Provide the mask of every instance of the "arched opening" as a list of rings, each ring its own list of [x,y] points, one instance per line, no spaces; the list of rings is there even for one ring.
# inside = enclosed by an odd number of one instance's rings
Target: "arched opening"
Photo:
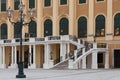
[[[7,25],[8,24],[4,23],[2,24],[1,25],[1,39],[7,39],[8,37],[8,36],[7,33],[8,35],[7,29]]]
[[[37,26],[36,22],[32,20],[31,22],[30,20],[30,22],[28,26],[29,26],[28,29],[29,37],[36,37],[37,36],[36,33],[36,26]]]
[[[62,35],[68,35],[69,33],[68,29],[69,31],[69,22],[67,18],[63,18],[60,20],[59,27],[60,25],[59,34]]]
[[[95,36],[98,37],[104,37],[105,35],[105,17],[103,15],[99,15],[96,17],[95,24],[96,22],[95,29]]]
[[[44,21],[44,36],[52,36],[52,20],[48,19]]]
[[[80,17],[78,20],[78,38],[83,38],[87,37],[87,21],[86,17]]]
[[[114,35],[116,36],[120,35],[120,13],[119,13],[115,15],[114,20]]]

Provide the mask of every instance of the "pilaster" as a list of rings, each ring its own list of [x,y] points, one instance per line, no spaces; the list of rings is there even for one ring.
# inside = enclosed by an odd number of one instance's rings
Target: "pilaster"
[[[43,28],[42,24],[43,16],[43,0],[37,0],[37,37],[43,37],[43,36],[42,32],[44,31]]]
[[[58,9],[59,1],[58,0],[54,0],[53,3],[53,36],[58,36],[59,35],[58,28],[59,30],[58,23],[59,25],[58,20]]]
[[[69,35],[75,35],[74,32],[75,20],[75,0],[69,0],[69,28],[70,26],[69,31]]]
[[[112,40],[113,38],[113,24],[112,11],[112,3],[113,5],[112,1],[114,0],[108,0],[107,3],[107,14],[106,25],[107,23],[106,28],[106,40]]]
[[[87,29],[88,37],[87,36],[88,41],[94,41],[94,38],[93,37],[95,34],[94,19],[94,0],[90,0],[88,1],[89,3],[89,14],[88,25]]]

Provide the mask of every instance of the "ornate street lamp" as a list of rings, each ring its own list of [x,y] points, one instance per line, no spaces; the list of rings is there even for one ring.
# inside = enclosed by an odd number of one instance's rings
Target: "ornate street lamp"
[[[21,1],[19,6],[20,18],[20,54],[19,59],[20,57],[19,61],[18,66],[19,71],[18,69],[18,75],[17,73],[16,78],[26,78],[26,75],[24,73],[23,63],[22,58],[22,26],[25,25],[30,24],[28,23],[24,23],[25,14],[23,12],[25,6]],[[11,21],[12,15],[13,10],[9,7],[7,11],[8,16],[9,20],[12,24],[16,23],[17,22],[13,22],[12,19]],[[34,10],[32,9],[31,8],[29,12],[30,16],[31,21],[32,20],[34,15]]]

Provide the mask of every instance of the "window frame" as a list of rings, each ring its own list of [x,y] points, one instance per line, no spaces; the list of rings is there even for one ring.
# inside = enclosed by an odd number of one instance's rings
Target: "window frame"
[[[107,0],[99,1],[95,0],[96,3],[102,3],[106,1]]]
[[[0,4],[1,3],[0,5],[1,7],[0,11],[3,12],[5,12],[7,9],[7,0],[6,1],[5,6],[5,10],[2,11],[2,0],[1,0]]]
[[[46,8],[51,8],[52,6],[52,0],[50,2],[50,6],[45,6],[45,0],[44,1],[43,7]]]
[[[96,16],[95,19],[95,37],[105,37],[106,33],[106,16],[102,14],[100,14]],[[97,27],[97,23],[98,23],[101,21],[96,19],[98,18],[99,20],[98,16],[99,18],[100,16],[104,17],[104,27],[102,28],[101,26],[99,30],[98,28],[100,27]],[[104,35],[101,35],[102,31],[103,28],[104,30]],[[99,35],[96,34],[100,33],[99,34]],[[99,22],[97,22],[98,20]]]
[[[78,38],[87,38],[88,31],[87,33],[88,27],[88,18],[85,16],[79,16],[77,20],[77,30],[78,28],[77,32],[78,30],[77,36],[78,34]],[[82,20],[82,24],[84,20],[84,25],[86,22],[86,30],[82,31],[82,32],[86,31],[86,37],[85,35],[83,36],[79,35],[79,30],[80,32],[79,27],[79,23],[80,25],[79,20],[81,19],[85,19],[83,20]]]
[[[35,1],[34,8],[36,8],[36,0],[33,1]],[[28,7],[30,10],[30,5],[28,1]],[[30,1],[31,0],[29,0],[29,1]]]
[[[83,5],[87,4],[88,1],[86,0],[86,2],[84,3],[79,3],[79,0],[77,0],[78,5]]]
[[[116,24],[115,20],[116,21],[115,19],[118,17],[115,17],[120,15],[120,12],[117,13],[114,15],[114,20],[112,21],[114,21],[113,25],[114,23],[114,36],[120,36],[120,30],[120,25],[118,26],[116,26],[115,22]],[[118,33],[119,33],[119,34],[116,34],[115,33],[117,31],[119,31]],[[119,30],[116,30],[117,29]]]
[[[19,5],[17,5],[18,8],[16,9],[15,4],[16,6],[15,2],[15,0],[14,1],[14,10],[18,10],[19,10]],[[19,0],[19,4],[20,4],[20,0]]]
[[[59,0],[59,6],[68,6],[68,0],[67,0],[67,4],[61,4],[61,0]]]

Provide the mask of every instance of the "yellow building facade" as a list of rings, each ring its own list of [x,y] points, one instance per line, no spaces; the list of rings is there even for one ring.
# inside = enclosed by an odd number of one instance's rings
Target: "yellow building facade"
[[[1,37],[0,43],[1,49],[0,47],[1,54],[0,59],[1,68],[16,68],[19,60],[19,11],[16,6],[18,6],[20,2],[18,1],[22,1],[25,6],[24,12],[26,15],[24,19],[24,22],[28,22],[30,24],[23,26],[22,32],[23,42],[23,50],[22,54],[23,54],[24,67],[27,68],[40,68],[42,67],[48,69],[53,67],[58,63],[66,60],[69,56],[70,51],[74,51],[73,52],[74,55],[76,49],[83,49],[84,44],[78,45],[80,44],[80,40],[86,41],[89,43],[96,43],[100,43],[107,44],[108,51],[106,52],[105,50],[101,51],[97,50],[97,54],[95,59],[92,59],[92,54],[88,55],[83,59],[81,58],[83,62],[82,61],[83,68],[86,68],[90,66],[88,65],[93,65],[93,70],[94,68],[94,63],[92,62],[96,61],[97,68],[105,67],[105,65],[110,66],[110,68],[118,68],[120,67],[119,63],[120,51],[120,46],[119,42],[120,36],[120,5],[119,7],[120,1],[118,0],[4,0],[0,0],[1,7],[0,18],[0,39]],[[11,24],[11,23],[7,17],[7,10],[10,6],[13,11],[14,11],[11,20],[15,22],[16,23]],[[35,12],[34,17],[31,21],[29,15],[29,8],[33,8]],[[74,40],[72,41],[74,42],[70,42],[70,39],[78,39],[76,44]],[[109,54],[108,56],[107,54],[109,60],[107,60],[105,55],[104,52]],[[89,63],[89,58],[91,61],[91,63]],[[109,64],[106,63],[108,62]]]

